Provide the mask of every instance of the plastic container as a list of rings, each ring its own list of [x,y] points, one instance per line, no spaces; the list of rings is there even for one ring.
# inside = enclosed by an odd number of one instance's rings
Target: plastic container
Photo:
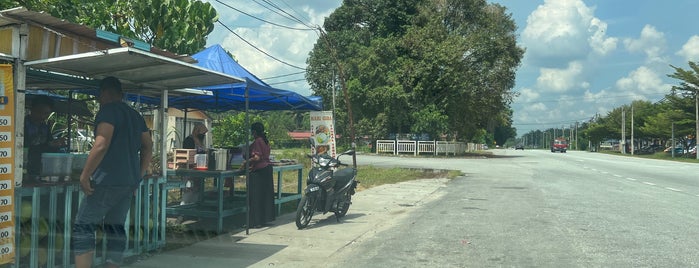
[[[195,160],[195,165],[196,163],[195,169],[200,170],[206,170],[208,169],[207,162],[207,154],[196,154],[194,158]]]
[[[41,176],[70,176],[72,171],[72,154],[62,153],[42,153],[42,163]]]
[[[88,155],[89,154],[73,154],[72,157],[72,172],[76,174],[80,174],[82,171],[85,165]]]

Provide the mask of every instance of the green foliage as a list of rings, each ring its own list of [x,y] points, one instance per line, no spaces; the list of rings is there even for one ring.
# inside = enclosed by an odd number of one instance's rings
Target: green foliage
[[[218,19],[218,14],[210,3],[197,0],[155,0],[133,1],[96,0],[92,1],[78,0],[39,0],[13,1],[1,0],[0,9],[22,6],[34,11],[45,11],[52,15],[69,21],[120,34],[128,37],[142,40],[157,47],[179,54],[193,54],[203,49],[206,44],[206,38],[213,30],[214,24]]]
[[[210,132],[213,134],[213,141],[214,147],[234,147],[242,144],[246,144],[246,138],[249,133],[250,126],[246,122],[246,114],[243,112],[229,115],[222,117],[217,124],[215,124]],[[250,124],[260,121],[263,121],[259,115],[253,115],[251,114],[249,119]],[[265,124],[266,129],[268,129],[267,125]]]
[[[321,36],[311,52],[308,61],[307,78],[315,94],[326,100],[332,99],[333,85],[340,84],[337,60],[343,68],[351,106],[359,135],[369,135],[375,138],[384,138],[388,133],[427,132],[435,136],[446,134],[458,139],[475,141],[484,137],[480,129],[493,133],[497,127],[511,127],[511,113],[507,112],[512,99],[515,73],[524,51],[516,45],[515,24],[504,8],[481,0],[453,1],[429,1],[423,0],[401,1],[379,0],[346,1],[327,18],[324,25],[327,34]],[[338,133],[346,133],[347,118],[345,105],[338,105],[336,120]],[[510,131],[503,131],[505,135],[515,135]]]

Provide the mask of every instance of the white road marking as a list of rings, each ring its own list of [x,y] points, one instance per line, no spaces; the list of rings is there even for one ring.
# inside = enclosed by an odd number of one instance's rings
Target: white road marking
[[[643,182],[643,183],[648,185],[655,186],[656,184],[649,182]]]
[[[621,178],[623,176],[620,175],[616,175],[616,174],[613,176]]]
[[[684,192],[681,190],[669,187],[665,187],[666,189],[677,192]]]
[[[632,181],[636,181],[636,179],[628,177],[625,179]]]
[[[603,174],[607,174],[610,172],[604,171],[600,172]]]

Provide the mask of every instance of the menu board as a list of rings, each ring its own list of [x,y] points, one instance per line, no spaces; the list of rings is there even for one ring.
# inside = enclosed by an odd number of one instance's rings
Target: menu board
[[[12,65],[0,64],[0,264],[6,264],[14,261],[15,253],[14,236],[15,238],[14,207],[14,146],[14,118],[15,108],[13,103],[14,99],[13,73]]]
[[[310,117],[312,136],[312,146],[311,150],[312,154],[327,154],[334,158],[336,155],[336,144],[335,137],[334,120],[332,111],[314,111],[310,113]]]

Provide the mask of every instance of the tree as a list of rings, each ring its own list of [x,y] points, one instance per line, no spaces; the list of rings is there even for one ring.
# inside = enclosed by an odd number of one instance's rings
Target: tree
[[[499,127],[511,127],[511,115],[509,105],[512,100],[515,73],[524,51],[516,45],[515,24],[502,6],[488,4],[483,0],[456,1],[430,0],[396,1],[384,0],[346,1],[326,19],[324,27],[327,32],[315,45],[309,56],[307,78],[314,93],[330,100],[339,73],[334,55],[343,67],[354,118],[367,131],[367,121],[385,125],[373,128],[383,130],[374,132],[399,133],[427,131],[467,140],[483,140],[485,135],[479,130],[483,129],[492,134]],[[347,120],[343,107],[339,107],[336,115],[338,133],[345,132],[343,121]],[[510,131],[503,131],[508,135],[515,135]]]
[[[213,30],[213,25],[218,19],[218,14],[211,4],[197,0],[173,0],[124,1],[104,0],[85,1],[81,0],[19,0],[15,1],[1,0],[0,9],[22,6],[34,11],[45,11],[56,17],[91,27],[116,33],[131,38],[139,39],[162,49],[181,54],[193,54],[203,49],[206,44],[206,38]]]

